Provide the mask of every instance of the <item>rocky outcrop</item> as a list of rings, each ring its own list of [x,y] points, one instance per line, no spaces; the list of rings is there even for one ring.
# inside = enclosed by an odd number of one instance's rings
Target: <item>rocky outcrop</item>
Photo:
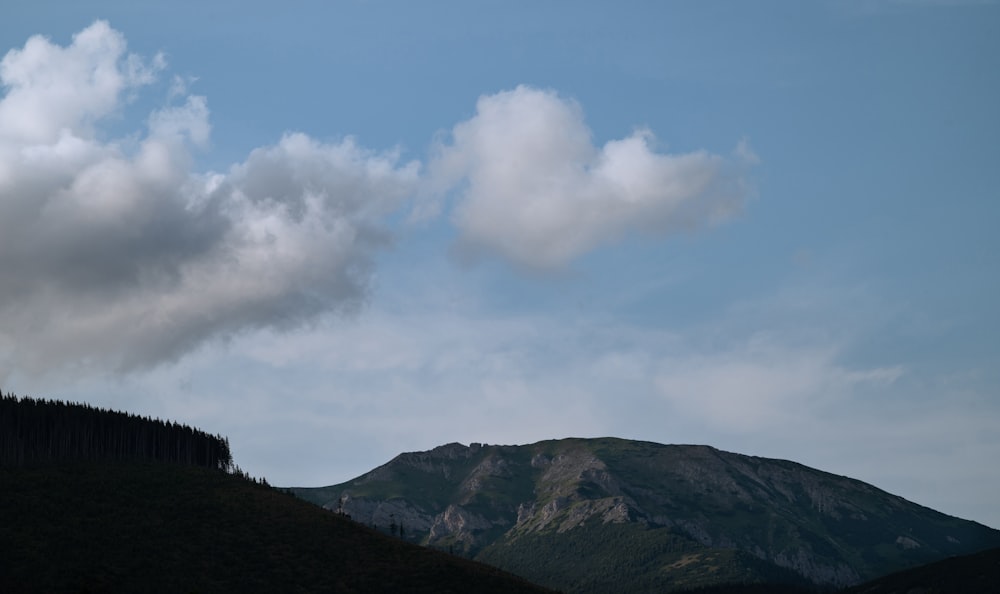
[[[385,528],[389,527],[393,523],[403,526],[407,532],[420,533],[427,532],[434,523],[434,516],[423,510],[417,508],[404,499],[399,498],[386,500],[372,499],[364,497],[352,497],[349,491],[345,491],[337,503],[327,503],[323,507],[332,511],[338,511],[350,516],[352,520],[371,526]]]
[[[481,515],[469,511],[458,505],[449,505],[444,511],[436,516],[428,532],[427,541],[431,543],[437,543],[448,542],[450,546],[458,543],[465,551],[478,548],[486,544],[483,539],[483,533],[499,525],[503,526],[509,523],[502,521],[498,522],[492,521]]]

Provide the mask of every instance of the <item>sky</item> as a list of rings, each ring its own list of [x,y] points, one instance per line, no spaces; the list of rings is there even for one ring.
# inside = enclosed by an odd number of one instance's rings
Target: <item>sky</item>
[[[0,389],[21,395],[68,400],[181,422],[229,437],[239,467],[280,486],[322,486],[350,480],[401,453],[452,443],[523,444],[553,438],[610,436],[666,443],[706,444],[744,454],[786,459],[861,480],[939,511],[1000,528],[1000,235],[1000,4],[981,0],[664,1],[660,2],[391,1],[39,2],[4,6],[0,33]]]

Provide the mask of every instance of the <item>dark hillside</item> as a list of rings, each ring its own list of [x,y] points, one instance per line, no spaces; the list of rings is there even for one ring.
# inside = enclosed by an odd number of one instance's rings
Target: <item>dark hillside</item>
[[[421,547],[384,535],[252,480],[234,466],[227,440],[183,425],[70,403],[7,396],[0,399],[0,592],[441,592],[540,592],[544,590],[494,568]]]
[[[1000,588],[1000,547],[975,554],[956,557],[893,574],[846,590],[844,594],[936,594],[997,592]]]
[[[0,591],[7,592],[537,592],[545,591],[496,569],[393,539],[271,488],[217,470],[177,464],[134,462],[50,464],[28,468],[0,467],[0,560]]]

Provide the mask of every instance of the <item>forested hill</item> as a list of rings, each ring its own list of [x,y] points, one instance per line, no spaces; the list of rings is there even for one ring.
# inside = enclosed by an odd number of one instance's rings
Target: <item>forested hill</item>
[[[186,425],[78,404],[0,394],[0,465],[21,467],[52,461],[142,461],[179,463],[231,471],[234,467],[228,440],[220,435],[212,435]]]
[[[0,396],[0,548],[0,592],[224,592],[325,592],[530,593],[547,591],[498,569],[412,544],[353,522],[251,479],[234,467],[226,439],[183,425],[75,404],[9,396]]]

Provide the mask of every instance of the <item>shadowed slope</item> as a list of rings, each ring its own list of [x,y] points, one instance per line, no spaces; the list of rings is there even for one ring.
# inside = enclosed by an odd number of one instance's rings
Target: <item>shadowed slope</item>
[[[271,488],[216,470],[179,465],[126,462],[54,464],[30,468],[0,468],[0,558],[0,592],[400,592],[539,592],[543,590],[496,569],[390,538]]]
[[[844,594],[931,594],[980,593],[993,592],[1000,588],[1000,547],[971,555],[956,557],[893,574],[849,589]]]

